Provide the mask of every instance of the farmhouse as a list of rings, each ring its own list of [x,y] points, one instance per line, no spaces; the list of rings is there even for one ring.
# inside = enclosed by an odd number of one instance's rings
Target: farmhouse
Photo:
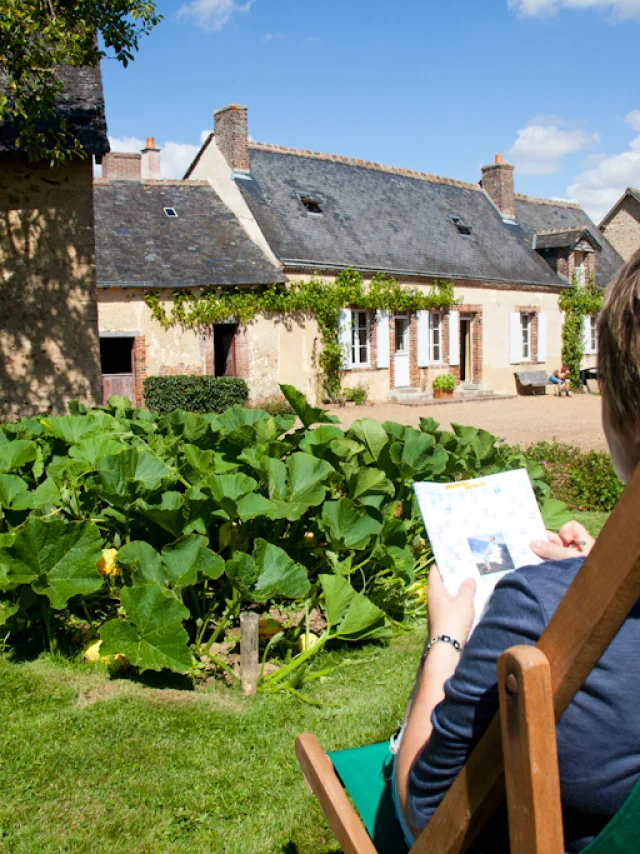
[[[96,222],[97,284],[103,399],[119,393],[142,404],[144,378],[153,375],[187,374],[240,376],[255,389],[269,383],[272,321],[260,320],[248,331],[231,318],[205,332],[177,327],[166,329],[154,319],[143,297],[150,291],[158,293],[161,303],[171,304],[176,288],[198,293],[204,288],[231,288],[284,283],[285,275],[247,235],[241,224],[206,181],[160,181],[160,152],[150,138],[142,154],[111,153],[104,158],[103,175],[94,182]]]
[[[3,419],[42,412],[63,410],[68,400],[77,397],[89,404],[99,401],[100,371],[97,320],[92,168],[92,157],[74,158],[63,165],[52,168],[48,162],[30,162],[17,143],[19,129],[7,123],[0,123],[0,411]],[[100,156],[108,151],[100,68],[64,68],[59,72],[65,87],[43,128],[63,121],[77,135],[86,154]]]
[[[600,224],[600,229],[622,258],[626,261],[640,248],[640,190],[629,187],[606,215]]]
[[[360,160],[249,141],[247,108],[233,105],[215,112],[213,133],[207,138],[184,177],[208,182],[255,244],[278,263],[290,282],[321,276],[330,283],[340,271],[352,267],[369,279],[377,273],[392,275],[402,284],[428,292],[436,280],[452,280],[459,303],[443,311],[404,313],[363,311],[358,305],[346,307],[342,317],[341,338],[345,349],[346,385],[365,384],[375,400],[429,389],[433,376],[447,371],[458,377],[463,392],[514,390],[514,369],[537,368],[552,372],[560,363],[562,318],[557,299],[573,280],[588,281],[593,274],[603,287],[622,263],[621,257],[578,204],[528,197],[514,192],[514,169],[499,156],[483,169],[480,183],[469,183]],[[278,382],[290,382],[313,397],[317,387],[311,355],[319,334],[314,320],[275,327],[275,320],[248,334],[265,337],[272,369],[251,392],[257,397],[275,392]],[[593,321],[585,324],[586,365],[592,364],[597,346]]]

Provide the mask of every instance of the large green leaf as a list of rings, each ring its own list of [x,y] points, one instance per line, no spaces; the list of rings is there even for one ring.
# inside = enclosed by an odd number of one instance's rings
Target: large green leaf
[[[129,448],[118,454],[101,458],[97,466],[99,491],[106,495],[111,502],[119,507],[125,507],[135,499],[141,497],[146,498],[173,477],[171,471],[160,458],[147,450],[136,448]]]
[[[161,556],[150,543],[142,541],[135,541],[124,545],[118,552],[118,564],[130,572],[133,587],[138,586],[151,582],[163,587],[166,579],[166,572],[162,564]]]
[[[76,459],[83,460],[94,466],[100,457],[113,455],[125,449],[126,445],[110,436],[91,436],[90,438],[84,439],[69,449],[69,456]]]
[[[546,529],[557,532],[563,525],[572,520],[572,514],[565,503],[555,499],[551,499],[547,498],[544,502],[541,509],[542,518]]]
[[[187,535],[176,542],[163,548],[162,559],[167,571],[168,578],[173,588],[180,588],[195,584],[201,575],[211,579],[217,579],[222,575],[225,569],[225,562],[222,557],[208,548],[208,541],[206,537],[195,535]]]
[[[301,599],[309,592],[310,585],[305,568],[291,559],[284,550],[262,539],[255,539],[254,558],[259,575],[253,593],[254,598],[258,601],[265,601],[277,596],[281,596],[291,599]]]
[[[287,498],[292,502],[298,502],[310,506],[318,506],[324,499],[327,490],[321,483],[336,470],[329,463],[305,453],[299,452],[289,456],[286,464],[287,468],[289,489]]]
[[[122,589],[121,600],[130,621],[111,620],[101,627],[100,636],[103,642],[101,653],[105,655],[124,654],[133,665],[143,671],[168,669],[178,673],[186,673],[191,669],[192,660],[188,645],[189,636],[181,623],[190,615],[188,611],[171,593],[154,584],[144,585]]]
[[[390,449],[390,456],[392,460],[399,468],[401,475],[404,479],[414,479],[419,476],[424,479],[429,479],[445,471],[448,458],[446,451],[436,443],[433,436],[408,427],[405,433],[404,443],[393,443]]]
[[[20,606],[18,603],[14,603],[10,601],[4,601],[0,600],[0,627],[5,626],[9,619],[16,614],[20,610]]]
[[[304,394],[291,385],[280,385],[280,389],[305,428],[309,427],[313,424],[326,424],[335,423],[339,421],[338,417],[329,414],[323,409],[319,407],[313,407],[308,403]]]
[[[385,639],[393,636],[393,630],[384,612],[362,594],[355,591],[345,577],[332,575],[319,575],[325,599],[325,608],[328,622],[332,630],[332,637],[351,642],[356,642],[366,639]]]
[[[323,506],[321,522],[323,528],[332,541],[336,542],[348,549],[364,549],[372,537],[382,529],[382,523],[369,514],[368,509],[356,507],[350,499],[344,498],[335,501],[326,501]]]
[[[203,478],[215,471],[214,451],[210,450],[203,450],[192,444],[185,444],[183,449],[184,457],[191,474],[197,476],[197,479]]]
[[[11,508],[16,500],[24,500],[26,496],[30,495],[27,483],[21,478],[15,475],[3,474],[0,477],[0,507],[7,508]]]
[[[60,505],[61,497],[60,492],[55,482],[51,477],[47,477],[36,489],[34,492],[21,493],[14,501],[13,508],[17,510],[38,509],[48,513],[53,507]]]
[[[15,471],[25,465],[36,460],[38,453],[38,447],[34,441],[17,439],[7,443],[0,445],[0,473]]]
[[[347,436],[361,443],[366,449],[363,459],[365,464],[370,464],[378,461],[389,440],[387,434],[382,426],[379,422],[372,419],[359,419],[353,423],[347,434]]]
[[[497,440],[495,436],[485,430],[478,428],[470,427],[452,423],[452,429],[463,445],[469,449],[479,462],[482,462],[494,455],[494,447]]]
[[[92,594],[103,585],[95,565],[101,556],[102,537],[97,527],[91,522],[74,522],[36,517],[30,517],[19,530],[13,545],[0,551],[0,587],[11,587],[30,582],[34,591],[48,597],[55,609],[63,609],[72,596]]]
[[[104,425],[96,419],[91,417],[80,415],[69,415],[65,416],[42,419],[42,423],[45,428],[47,434],[59,439],[68,444],[75,444],[88,437],[99,433],[104,430]]]
[[[360,468],[354,475],[349,478],[348,486],[349,490],[349,497],[354,501],[361,500],[364,496],[377,495],[384,495],[393,496],[395,492],[393,484],[382,470],[369,466]]]
[[[185,497],[183,493],[168,491],[161,494],[160,501],[146,502],[142,500],[135,503],[135,508],[140,514],[176,537],[182,534],[186,522]]]

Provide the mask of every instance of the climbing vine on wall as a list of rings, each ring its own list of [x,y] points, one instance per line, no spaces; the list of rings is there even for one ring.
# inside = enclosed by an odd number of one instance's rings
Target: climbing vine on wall
[[[206,290],[201,293],[184,290],[174,291],[172,308],[168,311],[157,292],[150,292],[145,295],[145,300],[155,318],[166,328],[176,325],[194,329],[203,329],[232,317],[244,326],[260,314],[275,313],[307,313],[315,315],[323,345],[318,361],[326,394],[331,400],[339,396],[343,374],[343,355],[339,334],[340,309],[352,306],[365,310],[387,310],[396,312],[441,309],[447,308],[456,303],[453,284],[447,281],[436,281],[429,292],[403,287],[393,278],[377,275],[365,286],[364,277],[358,272],[350,269],[341,272],[333,283],[314,278],[308,281],[254,288],[223,288]]]
[[[580,389],[582,385],[580,378],[580,370],[584,353],[583,329],[584,317],[597,314],[600,309],[602,301],[602,292],[596,285],[593,278],[587,286],[583,287],[574,280],[572,286],[562,293],[559,300],[559,307],[564,313],[564,320],[562,332],[562,361],[569,367],[571,384],[574,389]]]

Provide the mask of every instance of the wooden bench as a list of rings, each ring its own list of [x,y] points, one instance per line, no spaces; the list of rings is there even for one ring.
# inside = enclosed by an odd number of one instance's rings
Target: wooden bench
[[[529,370],[527,371],[518,371],[514,372],[516,379],[518,393],[523,395],[530,394],[546,394],[546,387],[553,384],[550,382],[548,373],[543,370]]]

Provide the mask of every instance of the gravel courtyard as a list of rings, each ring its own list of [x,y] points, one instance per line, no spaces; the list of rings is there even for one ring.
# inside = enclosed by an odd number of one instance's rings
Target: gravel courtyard
[[[552,395],[524,397],[502,400],[467,402],[420,406],[407,406],[391,403],[377,403],[359,407],[351,406],[344,408],[329,406],[328,410],[338,415],[343,426],[347,427],[358,418],[369,417],[382,421],[390,420],[418,427],[421,417],[431,417],[438,421],[444,429],[449,429],[451,422],[483,428],[513,444],[527,445],[543,440],[574,444],[584,449],[606,450],[606,443],[601,429],[599,395],[580,394],[567,398],[559,398]]]

